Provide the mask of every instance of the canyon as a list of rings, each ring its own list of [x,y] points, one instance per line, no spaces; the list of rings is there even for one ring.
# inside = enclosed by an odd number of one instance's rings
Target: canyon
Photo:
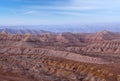
[[[107,31],[106,30],[94,33],[73,33],[67,32],[63,33],[59,33],[43,32],[38,34],[34,34],[27,31],[27,32],[23,34],[19,33],[10,33],[6,30],[2,30],[0,33],[0,81],[120,81],[120,33],[113,32]]]

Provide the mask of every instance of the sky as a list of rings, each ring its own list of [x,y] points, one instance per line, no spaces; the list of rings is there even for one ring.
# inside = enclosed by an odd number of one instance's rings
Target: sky
[[[0,0],[0,25],[37,25],[60,24],[73,24],[98,23],[105,23],[120,22],[120,0]]]

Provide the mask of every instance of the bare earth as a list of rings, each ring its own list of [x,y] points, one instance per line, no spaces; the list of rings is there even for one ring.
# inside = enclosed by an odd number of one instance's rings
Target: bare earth
[[[34,35],[28,34],[24,35],[16,34],[9,34],[5,31],[4,31],[0,33],[0,81],[120,81],[120,34],[107,31],[103,31],[95,33],[76,33],[78,34],[67,33],[55,34],[47,33],[39,35]]]

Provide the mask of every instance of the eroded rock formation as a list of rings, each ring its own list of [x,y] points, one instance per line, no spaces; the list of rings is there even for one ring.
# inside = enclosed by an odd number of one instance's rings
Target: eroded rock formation
[[[120,81],[120,53],[120,47],[119,49],[120,43],[120,34],[106,31],[104,31],[96,33],[79,33],[75,34],[69,33],[53,34],[49,33],[37,35],[27,34],[23,35],[17,34],[10,34],[5,31],[0,33],[0,66],[1,70],[0,75],[0,80],[3,81],[55,81]]]

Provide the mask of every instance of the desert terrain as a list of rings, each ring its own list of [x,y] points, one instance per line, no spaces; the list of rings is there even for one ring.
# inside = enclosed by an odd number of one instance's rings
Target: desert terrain
[[[21,34],[18,32],[11,34],[4,30],[0,33],[0,81],[120,81],[120,33],[110,32],[105,30],[103,31],[92,33],[72,33],[68,32],[64,33],[54,33],[46,32],[39,34],[35,34],[35,35],[28,32],[25,34]]]

